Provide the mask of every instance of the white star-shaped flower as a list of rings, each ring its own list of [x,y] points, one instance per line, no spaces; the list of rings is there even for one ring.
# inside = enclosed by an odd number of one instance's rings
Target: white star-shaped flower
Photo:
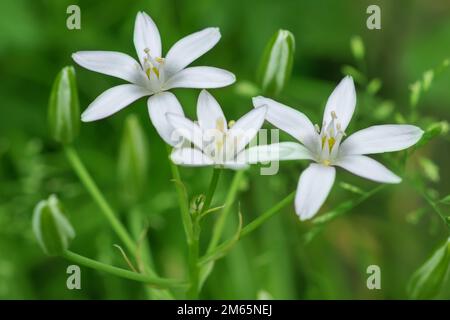
[[[213,96],[203,89],[199,96],[197,106],[197,112],[198,122],[194,122],[181,115],[172,113],[167,113],[167,117],[168,121],[174,129],[172,141],[180,140],[176,138],[183,138],[194,145],[187,147],[183,144],[173,150],[171,158],[175,164],[187,166],[211,166],[222,167],[236,170],[245,168],[249,165],[245,148],[257,134],[264,122],[267,108],[263,106],[253,109],[235,122],[231,120],[227,125],[227,121],[220,106]]]
[[[389,170],[379,162],[364,155],[396,151],[405,149],[415,144],[423,136],[423,131],[418,127],[411,125],[382,125],[372,126],[356,132],[345,139],[345,131],[355,110],[356,98],[354,83],[352,77],[345,77],[334,90],[327,101],[323,117],[322,129],[315,125],[301,112],[270,99],[263,97],[257,97],[253,98],[254,107],[267,106],[267,121],[289,134],[301,143],[283,142],[274,146],[278,152],[270,152],[272,145],[254,147],[253,153],[259,152],[262,161],[308,159],[314,161],[300,176],[295,199],[295,209],[301,220],[310,219],[316,214],[326,199],[331,189],[335,179],[335,166],[339,166],[356,175],[381,183],[399,183],[402,179]]]
[[[163,139],[169,144],[170,128],[165,117],[166,111],[183,115],[183,111],[175,96],[171,93],[166,91],[175,88],[217,88],[226,86],[235,82],[235,76],[230,72],[219,68],[202,66],[186,67],[216,45],[221,36],[218,28],[207,28],[187,36],[175,43],[168,52],[166,56],[162,57],[161,41],[159,32],[153,20],[144,12],[139,12],[136,18],[134,32],[134,40],[138,61],[124,53],[107,51],[80,51],[73,54],[73,59],[81,66],[87,69],[126,80],[131,83],[116,86],[107,90],[94,100],[82,114],[82,121],[88,122],[105,118],[119,111],[138,99],[145,96],[151,96],[148,100],[148,111],[152,122]]]

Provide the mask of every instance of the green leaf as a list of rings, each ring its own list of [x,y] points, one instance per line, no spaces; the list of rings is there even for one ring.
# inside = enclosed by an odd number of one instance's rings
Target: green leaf
[[[70,143],[77,137],[79,130],[80,118],[78,92],[76,82],[75,71],[72,66],[66,66],[58,74],[54,82],[50,95],[48,111],[48,120],[51,136],[57,141],[64,144]]]
[[[51,195],[47,200],[43,200],[38,203],[34,209],[32,225],[34,234],[39,244],[45,253],[52,256],[57,255],[61,255],[69,246],[70,242],[75,236],[75,232],[70,223],[64,215],[60,202],[55,195]]]
[[[440,291],[445,280],[449,268],[450,258],[450,238],[448,238],[444,245],[439,248],[412,276],[407,288],[409,297],[413,299],[430,299],[435,297]]]
[[[447,195],[447,196],[441,199],[440,202],[447,205],[450,205],[450,195]]]
[[[147,180],[148,172],[149,150],[145,134],[136,115],[130,115],[126,118],[124,127],[119,151],[118,166],[118,175],[121,188],[121,194],[126,201],[135,201],[141,197],[144,191]]]
[[[265,49],[260,65],[258,73],[258,82],[264,94],[274,96],[278,95],[286,85],[290,77],[292,70],[295,47],[295,39],[292,33],[286,30],[279,30],[272,36]]]

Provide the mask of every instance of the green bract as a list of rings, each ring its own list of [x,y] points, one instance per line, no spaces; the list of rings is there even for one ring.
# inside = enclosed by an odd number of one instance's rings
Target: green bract
[[[450,260],[450,239],[449,237],[443,246],[442,246],[433,254],[431,258],[424,263],[413,275],[408,286],[408,295],[413,299],[429,299],[435,297],[441,289],[446,277],[449,268]]]
[[[274,96],[279,94],[285,86],[291,75],[295,48],[295,39],[291,32],[284,30],[279,30],[271,38],[265,49],[259,69],[258,77],[260,85],[265,95],[272,95]]]
[[[79,112],[79,102],[76,82],[75,71],[72,66],[67,66],[62,69],[57,76],[54,82],[50,96],[48,114],[48,118],[51,135],[56,141],[65,144],[72,142],[77,135],[79,130],[80,113]]]
[[[149,152],[144,132],[136,115],[129,115],[126,120],[120,147],[118,167],[118,172],[122,193],[126,201],[127,200],[133,201],[141,195],[144,189],[147,177]]]
[[[54,256],[62,254],[69,247],[70,241],[75,237],[75,232],[70,223],[64,215],[59,201],[55,195],[51,195],[48,199],[40,201],[36,206],[34,210],[32,223],[33,225],[33,231],[39,244],[46,254]]]

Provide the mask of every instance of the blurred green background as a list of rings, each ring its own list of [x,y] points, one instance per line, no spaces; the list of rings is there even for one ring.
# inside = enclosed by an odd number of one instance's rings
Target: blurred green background
[[[66,289],[66,268],[70,263],[60,258],[47,258],[36,243],[31,230],[31,216],[35,203],[55,192],[64,203],[77,234],[71,250],[127,269],[119,251],[112,245],[119,242],[70,167],[60,147],[50,139],[47,124],[47,103],[53,79],[63,66],[73,64],[71,53],[80,50],[112,50],[135,55],[132,39],[135,14],[142,9],[153,18],[160,30],[164,52],[181,37],[208,26],[219,26],[223,37],[216,47],[193,64],[224,67],[237,75],[238,83],[230,87],[210,91],[217,97],[229,119],[236,119],[252,108],[250,97],[242,93],[242,81],[254,81],[259,59],[269,38],[280,28],[291,30],[297,41],[292,79],[278,99],[287,104],[299,108],[319,123],[325,100],[343,75],[341,70],[344,65],[356,65],[349,46],[351,36],[360,35],[366,46],[365,75],[382,79],[383,85],[378,96],[366,99],[361,87],[357,87],[358,99],[357,111],[349,132],[378,123],[393,123],[409,113],[409,87],[426,70],[440,64],[450,53],[450,2],[446,0],[424,1],[316,1],[220,0],[74,1],[70,0],[0,1],[0,69],[2,74],[0,120],[0,299],[122,299],[145,298],[143,285],[82,268],[82,291]],[[397,299],[406,297],[406,285],[411,275],[448,236],[448,229],[420,194],[406,181],[399,185],[389,186],[345,215],[335,219],[308,241],[314,227],[298,220],[291,205],[234,248],[228,256],[218,262],[202,293],[201,298],[253,299],[265,294],[277,299]],[[164,144],[149,121],[145,98],[106,120],[81,124],[81,133],[74,144],[92,174],[126,225],[137,224],[133,216],[142,211],[146,223],[137,226],[138,233],[148,226],[148,238],[159,273],[172,277],[185,277],[186,245]],[[124,120],[131,113],[137,114],[145,131],[150,155],[145,195],[131,206],[123,198],[117,172],[117,161]],[[249,170],[238,199],[246,224],[295,189],[300,174],[307,162],[281,163],[279,175],[260,176],[257,166]],[[436,199],[450,193],[449,140],[446,136],[434,139],[408,159],[407,174],[418,178]],[[444,71],[419,103],[420,116],[415,124],[424,128],[433,121],[449,119],[450,73]],[[76,66],[82,111],[98,95],[121,80],[91,72]],[[358,196],[339,183],[346,182],[368,191],[376,184],[339,170],[336,183],[321,213],[332,209],[344,201]],[[181,173],[191,196],[205,192],[212,169],[182,169]],[[176,94],[188,115],[194,116],[198,90],[178,89]],[[371,3],[381,6],[382,30],[366,29],[366,9]],[[81,9],[81,30],[67,30],[66,25],[66,7],[77,3]],[[366,268],[373,264],[381,266],[382,290],[368,290]],[[214,204],[222,205],[234,172],[228,171],[222,175]],[[400,153],[378,158],[393,169],[401,157]],[[214,217],[203,226],[202,247],[206,244]],[[449,280],[438,297],[450,299]],[[431,160],[435,169],[424,170],[423,158]],[[448,207],[441,207],[448,214]]]

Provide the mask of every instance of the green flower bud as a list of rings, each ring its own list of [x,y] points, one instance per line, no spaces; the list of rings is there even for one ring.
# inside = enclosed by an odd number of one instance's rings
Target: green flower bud
[[[262,89],[264,94],[271,95],[278,95],[286,85],[290,77],[292,70],[295,47],[295,39],[291,32],[284,30],[279,30],[272,36],[265,49],[259,69],[258,76],[258,82]]]
[[[58,199],[55,195],[51,195],[47,200],[43,200],[38,203],[34,209],[32,225],[34,234],[39,244],[46,254],[53,256],[62,254],[69,246],[70,242],[75,236],[75,232],[70,223],[64,215],[61,205]]]
[[[413,275],[409,283],[407,290],[411,299],[428,299],[433,298],[440,292],[448,271],[450,263],[450,237],[432,256],[432,257],[423,264]]]
[[[121,186],[121,193],[123,196],[125,201],[136,201],[143,193],[147,179],[148,169],[148,162],[149,154],[148,145],[145,136],[145,134],[136,115],[131,115],[126,118],[119,152],[118,171],[118,175]]]
[[[356,60],[363,60],[365,55],[365,49],[364,44],[360,36],[353,36],[350,41],[350,45],[351,51]]]
[[[48,118],[51,135],[56,141],[65,144],[72,142],[77,135],[79,131],[80,114],[79,109],[79,102],[76,82],[75,71],[72,66],[67,66],[62,69],[57,76],[54,82],[50,96],[48,114]]]

